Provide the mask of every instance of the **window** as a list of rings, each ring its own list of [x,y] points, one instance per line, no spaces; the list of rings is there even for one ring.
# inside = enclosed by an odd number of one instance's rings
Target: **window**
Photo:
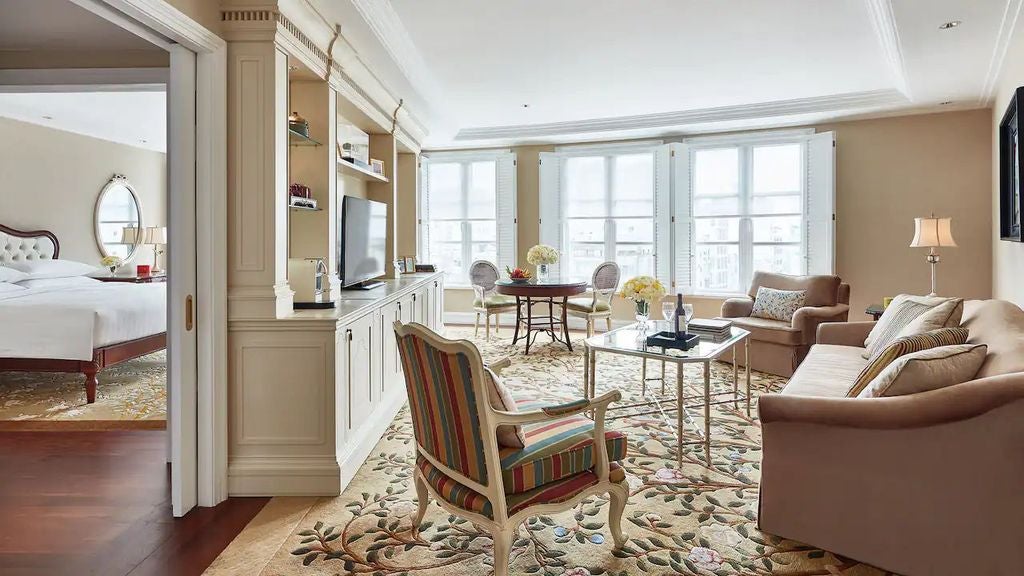
[[[469,286],[469,266],[476,260],[488,260],[501,267],[514,261],[515,243],[515,192],[514,155],[506,152],[493,154],[452,154],[424,155],[421,164],[420,197],[420,260],[434,264],[445,273],[446,284],[453,286]]]

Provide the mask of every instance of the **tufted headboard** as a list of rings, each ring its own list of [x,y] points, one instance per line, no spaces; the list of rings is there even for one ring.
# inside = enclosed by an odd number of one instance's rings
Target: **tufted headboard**
[[[39,259],[57,259],[59,254],[59,243],[56,235],[49,231],[44,230],[28,231],[17,230],[0,224],[0,266],[19,261]]]

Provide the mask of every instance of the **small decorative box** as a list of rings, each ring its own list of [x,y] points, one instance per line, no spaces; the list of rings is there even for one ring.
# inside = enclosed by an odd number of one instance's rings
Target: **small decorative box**
[[[700,336],[689,333],[684,333],[681,337],[677,337],[676,333],[671,331],[662,331],[646,338],[646,344],[649,346],[655,346],[665,348],[670,348],[684,350],[688,350],[698,345],[700,341]]]

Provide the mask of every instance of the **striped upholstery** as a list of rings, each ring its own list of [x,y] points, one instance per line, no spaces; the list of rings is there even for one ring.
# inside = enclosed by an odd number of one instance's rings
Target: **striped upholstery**
[[[581,414],[560,419],[525,425],[524,429],[526,441],[523,449],[503,448],[499,449],[505,493],[512,494],[528,492],[540,486],[591,470],[595,464],[593,442],[590,436],[594,422]],[[606,431],[605,436],[609,461],[614,462],[625,458],[627,449],[626,435],[616,431]],[[537,401],[517,401],[517,410],[521,412],[548,408],[557,410],[561,407],[549,407]],[[565,405],[577,407],[578,402]]]
[[[888,365],[901,356],[928,349],[944,346],[965,344],[968,337],[968,329],[958,328],[944,328],[923,333],[899,338],[874,355],[863,369],[848,392],[846,397],[857,397]],[[527,438],[529,443],[529,436],[527,432]]]
[[[562,502],[570,499],[598,482],[597,476],[592,471],[568,477],[519,494],[509,495],[506,500],[507,512],[510,517],[529,506]],[[420,455],[417,460],[417,464],[428,484],[432,486],[436,492],[449,503],[467,511],[474,512],[493,519],[492,505],[486,497],[450,479]],[[609,479],[614,483],[622,482],[625,478],[625,472],[617,463],[611,462]]]
[[[869,335],[865,343],[866,347],[863,357],[870,358],[878,354],[890,344],[896,340],[902,330],[917,318],[948,300],[944,298],[932,297],[919,297],[901,294],[897,296],[887,308]]]
[[[416,336],[406,336],[399,339],[399,347],[404,371],[415,438],[418,445],[441,463],[473,480],[486,485],[487,477],[482,434],[478,414],[477,401],[473,386],[469,358],[466,354],[442,352]]]

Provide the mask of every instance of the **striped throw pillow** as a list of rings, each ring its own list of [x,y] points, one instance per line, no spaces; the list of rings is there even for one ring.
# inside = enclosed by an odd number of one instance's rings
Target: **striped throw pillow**
[[[938,297],[918,296],[902,294],[896,296],[873,328],[865,341],[865,352],[861,355],[866,359],[870,359],[876,355],[899,337],[910,334],[901,334],[901,332],[921,316],[946,303],[958,299]]]
[[[965,344],[968,337],[968,330],[960,327],[954,328],[944,328],[923,333],[899,338],[874,355],[863,369],[847,393],[847,397],[856,397],[891,363],[898,358],[907,354],[938,347]]]

